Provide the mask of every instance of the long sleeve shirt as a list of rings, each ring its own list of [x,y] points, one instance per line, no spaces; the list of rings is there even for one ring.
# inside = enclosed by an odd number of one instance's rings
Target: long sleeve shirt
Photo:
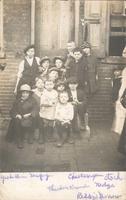
[[[53,89],[54,90],[49,91],[45,89],[43,92],[43,95],[41,96],[40,103],[40,117],[51,120],[54,120],[55,114],[56,105],[58,101],[58,93],[57,91]]]

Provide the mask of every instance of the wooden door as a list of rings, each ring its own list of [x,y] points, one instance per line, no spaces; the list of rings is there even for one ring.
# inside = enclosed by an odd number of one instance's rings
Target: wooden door
[[[90,1],[89,0],[85,0],[84,19],[84,26],[85,24],[87,25],[83,27],[88,27],[87,31],[88,29],[87,39],[91,44],[93,48],[96,52],[99,57],[103,57],[107,54],[106,53],[108,47],[109,33],[109,29],[108,6],[108,2],[106,1],[98,1],[94,0]]]

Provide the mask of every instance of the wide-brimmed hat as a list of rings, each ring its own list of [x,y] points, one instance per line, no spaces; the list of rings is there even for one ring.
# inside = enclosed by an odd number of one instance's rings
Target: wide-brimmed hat
[[[27,84],[23,84],[22,86],[21,84],[20,91],[27,91],[31,92],[31,87]]]
[[[26,53],[29,49],[35,49],[35,45],[33,43],[32,45],[28,45],[24,50],[25,55]]]
[[[64,58],[61,56],[55,56],[53,60],[53,64],[54,62],[55,64],[56,60],[61,60],[64,64]]]
[[[92,49],[91,48],[91,44],[89,42],[85,41],[84,42],[80,47],[83,49],[88,48]]]
[[[45,56],[41,59],[40,64],[41,65],[44,61],[48,60],[50,63],[50,58],[47,56]]]

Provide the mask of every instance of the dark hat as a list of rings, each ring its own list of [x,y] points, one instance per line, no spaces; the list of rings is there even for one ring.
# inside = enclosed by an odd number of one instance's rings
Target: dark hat
[[[56,67],[52,67],[49,69],[49,72],[54,71],[60,72],[59,71]]]
[[[61,56],[55,56],[53,60],[54,64],[56,61],[57,60],[62,60],[60,61],[64,62],[64,58]]]
[[[25,55],[26,53],[29,49],[30,49],[34,48],[35,50],[35,45],[33,43],[32,45],[28,45],[24,50]]]
[[[45,56],[41,59],[40,64],[41,65],[44,61],[48,60],[50,63],[50,58],[47,56]]]
[[[69,83],[73,84],[71,83],[75,84],[79,83],[78,82],[76,77],[72,76],[73,77],[69,77],[67,80],[68,85]]]
[[[88,48],[92,49],[91,48],[91,44],[89,42],[85,41],[84,42],[80,47],[83,49]]]

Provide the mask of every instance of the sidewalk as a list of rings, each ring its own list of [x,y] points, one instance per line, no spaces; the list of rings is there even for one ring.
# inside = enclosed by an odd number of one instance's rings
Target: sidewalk
[[[15,144],[11,143],[7,143],[5,140],[5,129],[1,131],[2,135],[0,139],[1,143],[0,145],[1,161],[1,172],[3,171],[7,172],[8,171],[20,171],[18,172],[25,171],[23,172],[30,171],[44,171],[42,172],[51,171],[125,171],[126,169],[125,157],[117,152],[117,148],[119,136],[115,134],[110,132],[110,126],[106,123],[101,123],[97,124],[91,124],[91,136],[90,140],[86,139],[83,131],[81,135],[81,139],[76,139],[74,144],[70,144],[66,143],[63,147],[59,148],[56,147],[54,142],[49,142],[45,144],[45,151],[41,152],[41,154],[36,154],[36,150],[39,146],[36,141],[32,145],[25,143],[24,149],[18,149]]]

